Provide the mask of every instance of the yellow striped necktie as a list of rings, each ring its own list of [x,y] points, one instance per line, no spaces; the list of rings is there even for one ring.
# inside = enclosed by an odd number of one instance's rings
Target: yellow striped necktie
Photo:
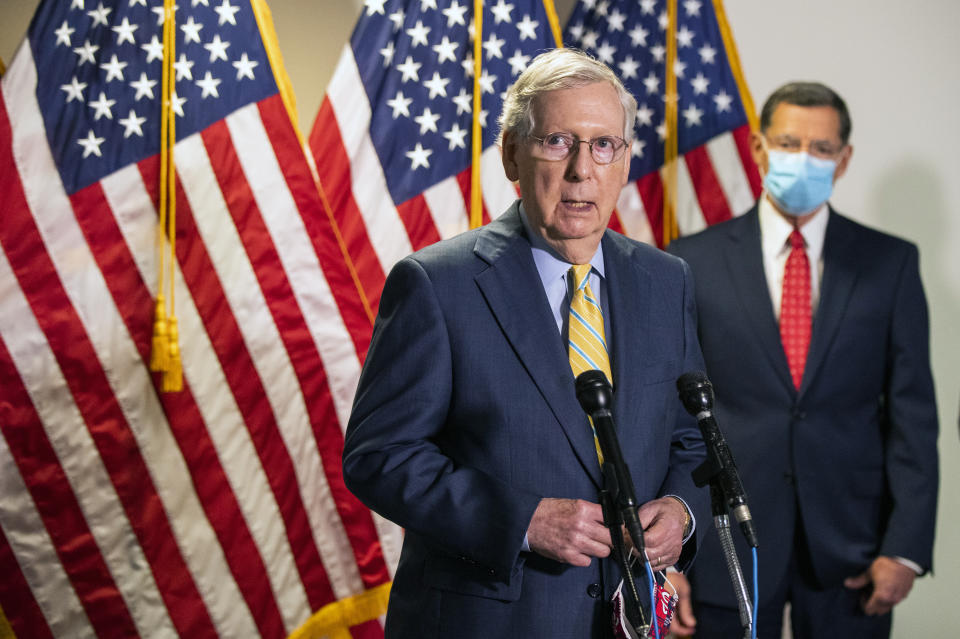
[[[605,337],[603,314],[598,299],[593,293],[588,281],[591,268],[591,264],[573,265],[569,270],[574,282],[574,291],[570,306],[568,325],[568,354],[571,367],[575,378],[585,371],[594,369],[602,371],[612,384],[612,376]],[[603,464],[603,455],[594,429],[594,440],[599,461]]]
[[[588,281],[591,268],[591,264],[573,265],[570,270],[574,283],[574,293],[571,301],[568,326],[569,340],[569,358],[574,377],[587,370],[595,369],[603,372],[612,384],[612,376],[605,337],[603,313],[598,299],[593,293]]]

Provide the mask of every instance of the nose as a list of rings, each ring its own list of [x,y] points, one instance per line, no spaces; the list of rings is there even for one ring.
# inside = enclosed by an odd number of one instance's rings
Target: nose
[[[578,140],[575,148],[572,148],[567,161],[566,180],[573,182],[578,182],[583,180],[590,176],[595,169],[596,164],[592,157],[590,143],[588,140]],[[589,147],[581,153],[583,143]]]

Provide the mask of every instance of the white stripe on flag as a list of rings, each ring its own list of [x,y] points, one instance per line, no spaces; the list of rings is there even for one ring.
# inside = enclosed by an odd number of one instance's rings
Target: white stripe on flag
[[[351,162],[350,172],[352,193],[363,218],[367,233],[385,274],[395,263],[413,251],[406,230],[399,216],[388,189],[384,172],[369,134],[371,110],[349,43],[345,47],[327,91],[345,149]]]
[[[46,150],[43,123],[32,87],[36,83],[33,64],[16,64],[21,74],[11,79],[4,92],[12,124],[12,148],[27,201],[50,258],[95,351],[114,366],[102,366],[111,388],[133,431],[143,420],[141,397],[152,392],[150,381],[145,375],[137,375],[140,358],[76,220],[66,192],[52,186],[59,183],[53,158]],[[115,493],[103,488],[112,484],[84,422],[69,393],[61,392],[67,388],[66,379],[51,385],[48,377],[61,374],[53,356],[38,369],[39,360],[23,352],[17,367],[32,397],[38,389],[61,389],[54,397],[34,398],[51,443],[60,458],[107,565],[140,631],[159,628],[173,629],[146,560]],[[12,354],[31,342],[12,336],[9,347]],[[33,321],[32,313],[11,325],[16,326]]]
[[[305,306],[312,313],[304,318],[311,329],[324,329],[325,335],[314,335],[315,344],[321,355],[326,351],[326,361],[338,363],[327,368],[329,383],[341,386],[332,394],[341,423],[345,423],[361,369],[350,336],[341,318],[299,212],[272,149],[255,104],[243,108],[228,117],[226,121],[243,170],[271,236],[302,312]],[[308,415],[298,410],[295,419],[280,419],[278,424],[293,462],[302,499],[306,507],[315,541],[322,555],[324,565],[338,599],[362,592],[363,586],[350,544],[325,477]],[[297,392],[295,404],[301,407],[304,399],[298,382],[294,380],[289,389]],[[264,382],[269,388],[283,381],[265,377]]]
[[[745,212],[754,204],[754,197],[736,142],[732,133],[727,132],[714,138],[706,144],[706,150],[726,198],[731,212],[735,216]]]
[[[706,228],[706,223],[685,159],[681,157],[677,162],[677,184],[676,217],[680,236],[686,236]]]
[[[257,636],[259,631],[234,579],[219,541],[204,512],[190,479],[190,473],[160,407],[157,403],[153,414],[145,424],[163,424],[163,428],[154,427],[153,434],[157,439],[143,444],[145,461],[153,470],[158,492],[162,499],[179,546],[213,622],[221,636]],[[231,394],[222,390],[229,388],[179,268],[176,272],[176,312],[179,324],[185,380],[189,382],[198,408],[205,422],[229,428],[228,424],[239,424],[238,428],[244,428]],[[156,213],[136,165],[129,165],[100,182],[131,255],[135,256],[142,280],[148,285],[152,295],[156,295]],[[144,393],[155,402],[155,392]]]
[[[60,562],[51,539],[18,470],[5,438],[0,436],[0,521],[5,535],[36,601],[55,635],[84,638],[96,635],[69,579]],[[37,387],[37,377],[41,377],[41,387],[58,391],[45,393],[43,397],[31,396],[40,416],[53,414],[59,423],[66,422],[69,414],[76,421],[79,417],[56,362],[25,298],[20,290],[4,251],[0,247],[0,334],[29,392]],[[102,476],[102,466],[93,462],[81,478],[88,484]],[[81,419],[79,424],[64,424],[67,436],[75,429],[86,432]],[[121,522],[126,522],[121,511],[116,528],[126,528]],[[140,550],[135,540],[131,549]],[[86,496],[101,493],[99,488]],[[17,611],[6,611],[8,617]],[[59,376],[56,384],[50,382]]]
[[[511,181],[505,175],[499,147],[494,144],[486,148],[481,155],[481,180],[483,196],[490,219],[495,219],[503,213],[515,202],[518,197],[516,189]]]
[[[219,631],[238,636],[253,636],[258,632],[228,569],[214,532],[208,524],[189,477],[189,473],[164,416],[145,368],[115,307],[75,220],[47,146],[33,88],[36,80],[32,59],[12,66],[22,77],[9,78],[5,93],[12,121],[18,122],[14,132],[15,158],[29,158],[32,164],[18,166],[31,210],[43,212],[44,225],[37,221],[47,246],[55,248],[50,255],[59,273],[87,273],[87,277],[65,277],[62,281],[101,359],[109,352],[111,363],[130,362],[130,369],[107,368],[108,379],[140,448],[181,548],[202,547],[205,551],[183,555]],[[114,207],[125,201],[117,220],[127,237],[146,236],[142,231],[143,219],[135,214],[136,201],[127,201],[127,187],[119,185],[129,178],[129,184],[143,185],[137,168],[133,164],[101,182],[108,200]],[[54,424],[63,425],[61,415],[77,410],[72,401],[51,412],[44,421],[48,429]],[[105,517],[103,526],[129,529],[123,510]],[[129,246],[133,255],[156,253],[152,233],[144,246]],[[119,589],[144,587],[140,579],[124,579],[114,574]],[[138,200],[147,207],[139,210],[154,222],[153,206],[144,191]],[[190,294],[182,284],[177,292],[182,309]],[[40,134],[40,142],[33,137],[19,141],[19,130]],[[145,282],[153,282],[156,275],[152,265],[150,273],[140,273]],[[135,538],[114,547],[138,544]],[[157,605],[166,619],[166,610],[158,598]],[[54,217],[62,222],[48,230]],[[79,455],[64,460],[87,460]],[[57,206],[62,210],[55,216],[51,213]],[[91,454],[100,466],[95,448]],[[113,326],[105,335],[104,325]],[[150,570],[145,561],[138,564]],[[216,598],[224,602],[217,607]]]
[[[245,344],[262,383],[274,415],[281,421],[286,411],[296,411],[295,420],[302,425],[308,422],[301,394],[294,392],[300,387],[285,350],[276,346],[282,342],[221,191],[200,134],[195,134],[179,141],[176,146],[177,172],[193,211],[197,230],[205,245]],[[258,525],[258,521],[283,521],[248,431],[243,427],[240,431],[233,428],[223,434],[225,449],[218,445],[229,478],[266,566],[273,591],[288,631],[294,630],[311,611],[287,537],[281,533],[285,526],[266,527]],[[215,438],[220,425],[216,421],[208,423]],[[239,456],[236,447],[243,447],[244,453]]]
[[[423,194],[433,220],[434,224],[442,239],[447,239],[469,229],[469,211],[456,177],[450,177],[427,189]]]
[[[653,245],[656,243],[650,223],[636,181],[630,181],[623,188],[618,196],[617,211],[624,230],[624,234],[633,239]]]

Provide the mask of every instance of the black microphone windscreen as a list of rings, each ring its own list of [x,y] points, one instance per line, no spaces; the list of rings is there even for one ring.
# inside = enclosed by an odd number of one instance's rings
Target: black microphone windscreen
[[[598,410],[611,408],[612,388],[610,383],[603,372],[598,370],[587,370],[576,377],[576,395],[579,402],[586,413],[591,415]]]
[[[713,405],[713,392],[712,385],[706,375],[698,370],[681,375],[677,381],[677,387],[680,399],[688,413],[695,416],[702,412],[711,410]]]

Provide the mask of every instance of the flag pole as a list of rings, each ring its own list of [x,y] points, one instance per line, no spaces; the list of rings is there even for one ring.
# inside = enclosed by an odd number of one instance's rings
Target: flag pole
[[[482,102],[482,88],[480,84],[480,77],[482,69],[482,28],[483,0],[474,0],[474,60],[472,129],[471,138],[472,146],[470,228],[476,228],[482,225],[482,201],[480,165],[482,150],[482,132],[480,120],[480,114]]]
[[[664,198],[663,205],[662,242],[665,247],[679,235],[676,218],[678,142],[677,116],[678,106],[677,82],[675,66],[677,55],[676,28],[677,18],[677,7],[676,0],[667,0],[668,14],[668,25],[666,37],[665,104],[665,130],[664,165],[662,170]]]

